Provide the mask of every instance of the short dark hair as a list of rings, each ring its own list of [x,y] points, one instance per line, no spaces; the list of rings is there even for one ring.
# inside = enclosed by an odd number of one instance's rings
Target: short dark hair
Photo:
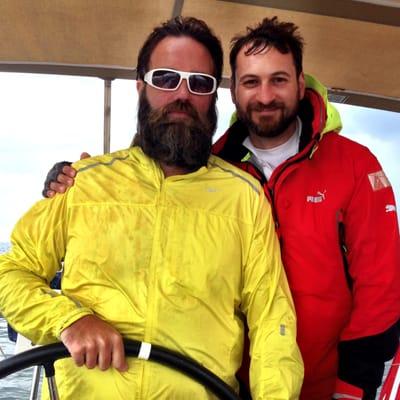
[[[250,27],[246,27],[246,34],[236,36],[231,40],[230,63],[232,76],[231,78],[234,83],[235,76],[237,56],[241,49],[247,45],[251,46],[246,50],[245,55],[258,54],[268,47],[273,47],[283,54],[291,53],[293,57],[297,75],[298,77],[303,70],[302,62],[303,54],[304,40],[298,31],[298,28],[295,24],[286,22],[280,22],[276,16],[272,18],[265,18],[257,25],[254,28]]]
[[[213,60],[215,69],[214,73],[219,85],[222,77],[223,59],[223,53],[222,46],[220,41],[204,21],[191,17],[186,17],[178,16],[163,23],[155,28],[146,40],[138,54],[137,67],[137,79],[143,80],[145,74],[148,70],[151,55],[157,45],[165,38],[171,36],[179,37],[186,36],[192,38],[206,47],[210,54]]]

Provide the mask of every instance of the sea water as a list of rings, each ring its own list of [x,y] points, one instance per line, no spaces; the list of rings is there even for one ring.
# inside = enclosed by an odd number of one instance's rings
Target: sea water
[[[33,369],[31,368],[11,375],[6,378],[0,380],[0,399],[9,400],[22,400],[29,399]],[[14,354],[14,342],[9,341],[7,331],[7,324],[5,320],[0,317],[0,360],[4,360],[4,356],[8,358]],[[0,254],[6,252],[9,247],[9,243],[0,243]]]
[[[22,371],[18,372],[0,380],[0,399],[9,400],[20,400],[29,399],[33,371],[33,367]],[[0,360],[4,360],[4,356],[9,357],[14,354],[14,344],[8,340],[7,331],[7,326],[6,321],[2,318],[0,318],[0,346],[3,352],[0,351]]]

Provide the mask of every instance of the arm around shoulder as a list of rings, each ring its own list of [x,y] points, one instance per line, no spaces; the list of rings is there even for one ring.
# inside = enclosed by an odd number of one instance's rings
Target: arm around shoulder
[[[44,183],[44,187],[42,193],[43,197],[51,198],[57,193],[64,193],[68,187],[74,186],[74,181],[77,171],[72,167],[72,163],[67,161],[63,161],[55,164],[49,171],[47,175]],[[86,152],[82,152],[80,158],[82,160],[90,157],[90,154]]]

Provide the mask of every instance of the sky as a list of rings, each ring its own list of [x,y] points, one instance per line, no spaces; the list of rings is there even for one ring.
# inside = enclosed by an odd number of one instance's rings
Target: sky
[[[78,159],[81,152],[86,151],[93,155],[101,154],[103,150],[103,81],[97,78],[88,78],[52,75],[0,73],[0,108],[2,115],[0,122],[0,179],[1,185],[0,208],[0,242],[8,242],[13,227],[19,218],[37,201],[41,199],[41,193],[46,174],[55,162],[65,160],[74,161]],[[400,205],[400,113],[389,112],[345,105],[337,105],[343,121],[343,134],[367,146],[379,159],[395,191],[397,201]],[[136,130],[136,90],[134,81],[116,80],[112,84],[111,151],[128,146]],[[219,137],[227,128],[233,108],[228,89],[219,89],[218,97],[219,123],[215,138]]]

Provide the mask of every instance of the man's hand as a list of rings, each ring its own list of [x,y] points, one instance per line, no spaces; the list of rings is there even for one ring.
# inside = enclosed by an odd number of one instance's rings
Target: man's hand
[[[49,172],[45,180],[44,189],[42,193],[44,197],[48,197],[49,198],[54,197],[56,193],[63,193],[70,187],[74,185],[74,179],[76,175],[76,170],[70,166],[72,164],[69,162],[61,162],[55,164]],[[83,152],[80,157],[81,160],[90,157],[89,153]]]
[[[97,365],[102,370],[106,370],[111,366],[122,372],[126,371],[128,367],[125,356],[122,337],[113,327],[94,315],[89,315],[80,319],[62,331],[61,336],[62,341],[70,353],[77,366],[86,365],[87,368],[92,369]]]

